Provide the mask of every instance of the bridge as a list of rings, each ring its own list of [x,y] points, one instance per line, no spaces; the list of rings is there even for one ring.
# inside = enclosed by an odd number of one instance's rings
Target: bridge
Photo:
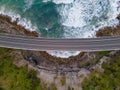
[[[95,51],[112,50],[120,50],[120,37],[109,37],[93,38],[85,38],[69,39],[55,39],[51,38],[35,37],[31,37],[18,35],[8,34],[0,34],[0,47],[12,48],[16,49],[31,50],[39,51],[52,50],[61,50],[65,51],[63,50],[74,51]]]

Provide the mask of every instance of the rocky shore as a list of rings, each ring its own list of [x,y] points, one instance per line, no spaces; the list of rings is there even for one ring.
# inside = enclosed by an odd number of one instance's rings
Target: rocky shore
[[[1,15],[0,13],[0,33],[6,33],[20,35],[24,35],[31,36],[38,37],[39,35],[37,32],[33,31],[30,32],[30,31],[26,29],[22,26],[17,24],[18,22],[16,18],[16,21],[11,22],[11,18],[5,15]]]
[[[99,61],[100,55],[99,57],[98,52],[83,52],[76,56],[72,56],[68,58],[60,58],[49,55],[46,51],[38,51],[40,52],[34,51],[26,51],[20,50],[20,52],[24,59],[34,66],[37,66],[39,68],[49,70],[47,71],[64,72],[68,71],[70,72],[74,71],[78,71],[83,67],[88,68],[95,64]],[[36,31],[31,32],[23,27],[23,26],[17,24],[18,21],[17,20],[13,22],[11,22],[11,18],[7,16],[1,15],[0,16],[0,33],[7,33],[21,35],[25,35],[29,36],[38,37],[39,35]],[[97,33],[96,31],[96,35],[97,37],[104,36],[111,36],[111,35],[113,36],[120,35],[120,25],[117,25],[119,26],[112,28],[114,27],[106,27],[102,29],[100,29]],[[17,55],[16,55],[17,57],[19,56]],[[119,17],[118,18],[119,20]]]
[[[19,67],[23,66],[27,66],[31,69],[37,70],[38,72],[38,77],[43,79],[46,83],[50,83],[50,84],[54,82],[59,90],[67,90],[66,87],[71,87],[75,89],[76,90],[82,90],[81,85],[81,84],[84,79],[84,78],[88,76],[90,72],[96,68],[98,68],[101,70],[102,70],[101,65],[109,58],[111,58],[115,56],[116,55],[120,55],[120,51],[95,52],[83,52],[76,56],[72,56],[68,58],[58,58],[50,55],[45,51],[30,51],[18,50],[12,49],[10,53],[10,55],[13,59],[13,63]],[[30,31],[25,29],[23,26],[19,25],[17,25],[17,20],[13,22],[11,22],[11,20],[8,16],[0,15],[0,33],[7,33],[21,35],[25,35],[34,37],[38,37],[40,35],[36,32],[30,32]],[[101,36],[116,36],[120,35],[120,25],[116,26],[118,27],[106,27],[102,29],[100,29],[97,33],[96,31],[96,36],[100,37]],[[61,82],[63,84],[65,85],[61,85]],[[73,82],[70,81],[72,80]],[[62,81],[60,80],[64,80]],[[108,58],[105,58],[106,57]],[[63,78],[64,77],[66,78]],[[64,84],[63,82],[64,81]]]
[[[100,30],[96,32],[96,36],[98,37],[107,36],[120,36],[120,22],[116,27],[112,27],[108,26],[100,29]],[[120,21],[120,15],[118,15],[117,19]]]
[[[119,36],[120,34],[120,25],[119,25],[115,27],[106,27],[102,29],[100,29],[97,33],[96,31],[96,35],[97,37],[106,36]]]
[[[76,56],[72,56],[68,58],[59,58],[49,55],[47,52],[43,51],[38,51],[40,52],[34,51],[26,51],[20,50],[21,54],[26,61],[30,61],[28,62],[35,66],[39,66],[37,67],[40,68],[46,67],[50,69],[52,71],[57,71],[55,72],[61,71],[59,72],[68,71],[80,71],[78,70],[82,67],[85,67],[89,65],[89,64],[93,64],[98,61],[96,60],[95,60],[91,62],[92,57],[93,58],[97,58],[96,57],[94,53],[89,53],[83,52]],[[0,15],[0,33],[6,33],[20,35],[24,35],[36,37],[40,35],[36,32],[30,32],[30,31],[25,29],[23,26],[19,25],[17,25],[17,20],[13,22],[12,23],[10,17],[2,15]],[[20,55],[16,55],[17,58]],[[14,53],[13,55],[15,55]]]

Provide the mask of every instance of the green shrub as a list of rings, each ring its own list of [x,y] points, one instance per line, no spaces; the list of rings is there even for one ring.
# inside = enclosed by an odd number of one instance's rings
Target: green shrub
[[[114,90],[115,88],[119,88],[120,86],[120,56],[117,56],[115,57],[110,61],[107,62],[102,65],[102,66],[104,70],[104,72],[97,72],[93,71],[88,78],[85,78],[82,84],[83,90]]]
[[[66,78],[67,77],[63,76],[60,81],[61,81],[62,86],[65,85],[66,82]]]
[[[71,88],[69,85],[68,90],[74,90],[74,88]]]
[[[19,68],[13,64],[12,57],[10,57],[8,51],[10,51],[10,49],[0,48],[0,90],[49,90],[49,88],[45,86],[47,85],[42,81],[36,77],[36,71],[30,70],[29,70],[25,67],[21,67]],[[51,90],[58,90],[54,88],[56,87],[54,85],[54,87],[52,86],[53,89]]]
[[[50,90],[57,90],[57,88],[55,84],[53,82],[50,87]]]
[[[100,50],[99,55],[103,56],[108,54],[110,51],[101,51]]]

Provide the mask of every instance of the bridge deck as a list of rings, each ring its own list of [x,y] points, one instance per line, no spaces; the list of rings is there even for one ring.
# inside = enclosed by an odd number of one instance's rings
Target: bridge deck
[[[53,50],[66,50],[71,51],[69,50],[76,51],[94,51],[111,50],[120,50],[120,37],[110,37],[94,38],[90,38],[74,39],[60,39],[44,38],[37,37],[33,38],[35,37],[22,36],[18,35],[4,34],[0,34],[0,47],[13,48],[17,49],[32,50],[38,51]]]

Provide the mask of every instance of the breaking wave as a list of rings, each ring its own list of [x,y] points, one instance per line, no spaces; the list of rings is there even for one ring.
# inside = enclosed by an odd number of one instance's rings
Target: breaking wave
[[[37,25],[36,27],[34,24],[34,27],[30,20],[28,20],[25,18],[23,18],[18,14],[11,10],[8,10],[4,7],[0,7],[0,14],[9,16],[9,18],[10,16],[13,23],[14,21],[18,20],[18,23],[16,24],[24,26],[26,30],[27,29],[31,31],[38,31]]]
[[[57,9],[61,17],[61,24],[63,25],[64,33],[64,38],[84,38],[95,37],[95,32],[101,28],[105,27],[106,26],[116,26],[119,22],[116,18],[119,13],[119,6],[120,2],[117,0],[83,0],[63,0],[65,1],[59,0],[51,0],[55,3],[60,5],[58,7]],[[49,53],[56,56],[61,56],[65,58],[70,57],[68,56],[74,55],[72,56],[79,54],[79,52],[72,52],[72,53],[69,51],[51,51],[47,53]]]
[[[30,9],[33,4],[34,4],[34,0],[24,0],[25,4],[23,12],[24,10],[24,12],[29,9]]]
[[[101,28],[105,27],[106,26],[116,26],[119,22],[116,18],[120,11],[120,1],[118,0],[18,0],[1,0],[0,3],[0,14],[7,15],[11,17],[13,22],[14,21],[17,19],[20,21],[17,23],[32,31],[36,31],[36,30],[41,32],[42,36],[48,37],[61,38],[84,38],[95,37],[95,32]],[[79,51],[46,51],[50,54],[54,56],[66,58],[70,56],[74,56],[79,54],[81,52]]]

